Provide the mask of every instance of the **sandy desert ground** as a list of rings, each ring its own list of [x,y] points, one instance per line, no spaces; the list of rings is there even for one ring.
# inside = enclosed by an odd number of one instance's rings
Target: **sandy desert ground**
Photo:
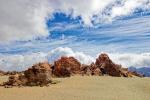
[[[8,88],[0,87],[0,100],[150,100],[150,78],[124,78],[105,76],[100,76],[102,77],[94,76],[73,76],[69,78],[57,78],[52,80],[59,81],[59,83],[50,85],[49,87],[27,87],[17,88],[19,87]],[[5,81],[7,80],[6,76],[2,76],[4,77],[0,77],[0,82]]]

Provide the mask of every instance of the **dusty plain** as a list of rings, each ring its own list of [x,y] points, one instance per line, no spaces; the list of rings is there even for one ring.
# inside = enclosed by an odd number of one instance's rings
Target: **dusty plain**
[[[150,78],[140,78],[136,77],[132,78],[116,77],[104,76],[73,76],[69,78],[54,78],[53,80],[57,82],[57,84],[52,84],[48,87],[25,87],[17,88],[19,87],[8,88],[0,87],[0,100],[150,100]],[[0,76],[0,83],[7,80],[7,76]]]

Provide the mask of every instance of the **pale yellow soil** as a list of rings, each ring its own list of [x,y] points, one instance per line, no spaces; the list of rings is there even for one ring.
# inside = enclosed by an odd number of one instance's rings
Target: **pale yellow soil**
[[[16,88],[18,87],[8,88],[0,87],[0,100],[150,100],[150,78],[126,78],[112,77],[106,76],[102,77],[94,76],[74,76],[70,78],[58,78],[53,80],[59,80],[60,82],[56,84],[53,84],[48,87],[28,87]],[[0,77],[0,82],[1,82],[7,79],[6,77]]]

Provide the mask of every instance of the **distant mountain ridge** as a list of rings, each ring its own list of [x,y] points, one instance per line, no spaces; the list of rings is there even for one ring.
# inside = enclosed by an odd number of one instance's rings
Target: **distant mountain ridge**
[[[141,74],[142,74],[147,77],[150,77],[150,67],[143,67],[139,68],[133,67],[129,67],[128,70],[131,71],[135,71]]]

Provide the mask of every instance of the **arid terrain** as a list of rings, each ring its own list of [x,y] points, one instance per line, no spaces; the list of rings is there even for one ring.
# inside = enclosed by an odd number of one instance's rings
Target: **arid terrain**
[[[141,78],[137,77],[129,78],[120,77],[102,76],[71,76],[73,77],[65,78],[54,78],[53,81],[57,81],[57,84],[51,84],[50,86],[46,87],[47,86],[41,87],[36,86],[34,87],[23,87],[19,88],[19,87],[8,88],[0,87],[0,96],[2,100],[149,100],[150,96],[150,78]],[[1,76],[0,78],[0,82],[6,81],[9,78],[5,76]]]

